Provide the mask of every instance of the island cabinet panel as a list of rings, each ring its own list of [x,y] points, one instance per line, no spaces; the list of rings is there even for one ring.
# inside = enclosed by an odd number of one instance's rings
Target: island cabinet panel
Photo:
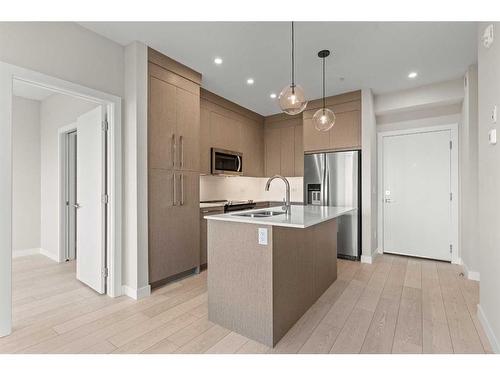
[[[288,177],[303,176],[303,141],[302,116],[289,116],[282,114],[277,115],[269,116],[265,118],[265,129],[264,133],[265,153],[265,174],[268,178],[275,174],[279,174]]]
[[[304,151],[308,153],[327,151],[361,149],[361,100],[359,91],[327,98],[327,107],[334,111],[336,115],[336,122],[332,129],[326,132],[318,131],[314,126],[312,119],[315,112],[322,107],[320,102],[314,101],[308,106],[308,110],[303,112],[303,121],[304,125],[303,132],[303,137]]]
[[[253,112],[214,94],[206,90],[201,90],[201,130],[200,155],[201,163],[200,173],[205,174],[211,174],[210,164],[211,162],[211,148],[218,148],[243,153],[243,175],[255,177],[260,177],[264,175],[264,152],[263,117]]]
[[[149,282],[154,287],[188,272],[193,272],[199,265],[199,207],[200,131],[200,87],[201,75],[150,48],[149,53],[148,78],[148,212],[149,248]]]
[[[219,207],[200,208],[200,264],[203,268],[207,263],[207,219],[205,219],[205,216],[215,215],[224,213],[224,207],[223,206]]]
[[[208,225],[208,311],[210,320],[216,323],[266,345],[273,347],[337,278],[337,219],[332,219],[307,228],[293,228],[256,224],[209,220]],[[258,237],[258,230],[267,230],[267,243],[259,244]]]

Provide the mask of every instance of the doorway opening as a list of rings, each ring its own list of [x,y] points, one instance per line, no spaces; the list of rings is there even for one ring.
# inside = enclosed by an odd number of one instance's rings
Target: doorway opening
[[[66,262],[71,261],[76,259],[77,253],[76,230],[77,232],[77,213],[76,211],[79,207],[77,199],[77,129],[64,133],[65,154],[64,152],[64,172],[65,176],[64,181],[64,207],[65,216],[63,220],[64,230],[63,229],[64,241],[64,257]]]

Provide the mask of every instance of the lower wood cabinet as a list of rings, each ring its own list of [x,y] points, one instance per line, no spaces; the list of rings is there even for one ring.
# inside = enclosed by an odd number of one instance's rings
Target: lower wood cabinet
[[[199,251],[199,226],[197,225],[199,214],[199,172],[174,171],[159,169],[149,169],[149,276],[150,284],[154,287],[167,281],[172,277],[192,270],[199,266],[200,262]]]

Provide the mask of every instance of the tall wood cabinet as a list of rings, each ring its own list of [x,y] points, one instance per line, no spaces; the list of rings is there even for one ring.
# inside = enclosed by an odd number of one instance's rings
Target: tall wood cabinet
[[[269,177],[273,175],[278,174],[288,177],[303,176],[303,138],[302,115],[292,116],[281,114],[270,116],[265,118],[264,142],[265,144],[265,176]]]
[[[148,97],[148,179],[149,237],[149,281],[153,287],[199,267],[200,262],[199,245],[199,215],[200,127],[200,89],[201,75],[161,54],[149,48]]]

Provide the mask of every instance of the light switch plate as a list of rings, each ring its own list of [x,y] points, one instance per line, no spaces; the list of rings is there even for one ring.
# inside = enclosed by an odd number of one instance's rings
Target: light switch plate
[[[268,229],[266,228],[258,228],[258,243],[261,245],[268,245]]]
[[[489,132],[489,143],[492,145],[496,145],[497,141],[497,138],[496,129],[490,129]]]

